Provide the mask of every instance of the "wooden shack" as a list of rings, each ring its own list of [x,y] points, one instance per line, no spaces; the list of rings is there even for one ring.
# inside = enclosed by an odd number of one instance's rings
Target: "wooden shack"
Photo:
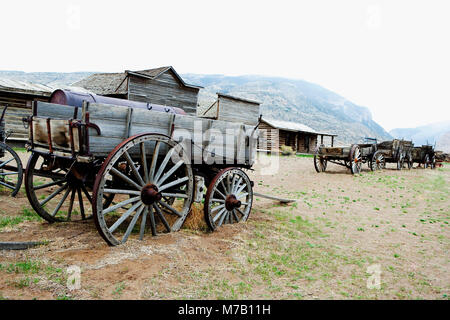
[[[283,146],[291,146],[294,152],[299,153],[314,154],[317,144],[327,144],[323,137],[328,137],[329,141],[328,145],[333,146],[336,134],[318,132],[315,130],[301,123],[284,121],[262,117],[259,127],[261,132],[258,149],[262,151],[273,152],[279,152],[282,145]]]
[[[198,92],[202,87],[185,83],[185,82],[172,66],[136,71],[130,71],[128,70],[123,73],[97,73],[73,84],[75,86],[84,88],[94,93],[101,95],[155,104],[164,105],[181,108],[189,115],[196,115],[196,111],[198,99]]]
[[[23,81],[19,81],[0,78],[0,113],[7,104],[9,106],[5,116],[6,131],[10,131],[9,143],[20,145],[25,143],[28,137],[28,131],[23,125],[22,118],[29,116],[31,113],[32,100],[47,101],[53,90],[53,88],[44,85],[31,83]]]
[[[248,125],[257,125],[260,113],[260,103],[255,101],[233,96],[222,93],[217,93],[217,99],[211,106],[204,108],[197,113],[198,117],[235,122],[241,122]]]

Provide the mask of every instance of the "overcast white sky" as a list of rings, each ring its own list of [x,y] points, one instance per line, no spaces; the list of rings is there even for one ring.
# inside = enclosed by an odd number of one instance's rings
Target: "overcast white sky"
[[[0,1],[0,70],[45,71],[100,71],[109,72],[173,65],[179,73],[225,74],[230,75],[257,74],[295,78],[314,82],[334,91],[356,103],[369,107],[375,120],[387,130],[397,127],[411,127],[450,119],[449,89],[450,85],[450,1],[353,0],[269,1],[262,0],[184,1],[114,1],[54,0],[24,1]]]

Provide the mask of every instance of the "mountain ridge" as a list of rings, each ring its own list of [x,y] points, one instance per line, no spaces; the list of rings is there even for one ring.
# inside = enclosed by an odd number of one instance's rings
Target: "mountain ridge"
[[[181,75],[186,82],[200,85],[204,87],[199,93],[199,105],[210,105],[216,98],[216,91],[261,102],[261,112],[265,117],[297,122],[307,125],[318,131],[338,134],[336,142],[341,144],[358,143],[365,137],[375,137],[381,140],[391,139],[390,135],[377,123],[373,119],[369,109],[355,104],[336,93],[316,84],[304,80],[255,75],[229,76],[217,74],[207,75],[189,73]],[[0,77],[45,84],[56,87],[60,85],[70,85],[94,73],[95,72],[69,72],[63,73],[51,72],[0,71]]]

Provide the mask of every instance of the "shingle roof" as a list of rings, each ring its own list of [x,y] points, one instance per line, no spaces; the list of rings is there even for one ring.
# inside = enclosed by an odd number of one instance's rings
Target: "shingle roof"
[[[29,94],[37,95],[48,96],[53,92],[54,88],[42,84],[38,84],[24,81],[13,80],[4,78],[0,78],[0,91],[14,92],[18,93]]]
[[[127,75],[124,73],[97,73],[92,75],[73,84],[75,86],[82,87],[93,92],[97,94],[103,95],[110,94],[127,94],[127,81],[125,81]]]
[[[100,73],[94,74],[84,79],[73,84],[75,86],[79,86],[87,89],[101,95],[112,94],[126,94],[128,89],[126,79],[129,74],[153,78],[156,78],[163,73],[169,70],[171,70],[177,78],[184,86],[197,89],[203,88],[185,83],[172,66],[166,66],[157,68],[135,71],[126,71],[123,73]]]
[[[293,122],[278,120],[262,117],[262,121],[266,123],[275,128],[289,131],[298,132],[303,132],[310,133],[327,135],[332,136],[337,136],[334,134],[326,133],[322,133],[315,130],[303,124],[295,122]]]

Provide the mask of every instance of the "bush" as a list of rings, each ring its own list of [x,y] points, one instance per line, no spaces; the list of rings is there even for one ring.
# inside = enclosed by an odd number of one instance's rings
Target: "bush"
[[[291,146],[287,146],[283,145],[282,147],[281,145],[281,154],[287,156],[293,155],[296,153],[293,150]]]

